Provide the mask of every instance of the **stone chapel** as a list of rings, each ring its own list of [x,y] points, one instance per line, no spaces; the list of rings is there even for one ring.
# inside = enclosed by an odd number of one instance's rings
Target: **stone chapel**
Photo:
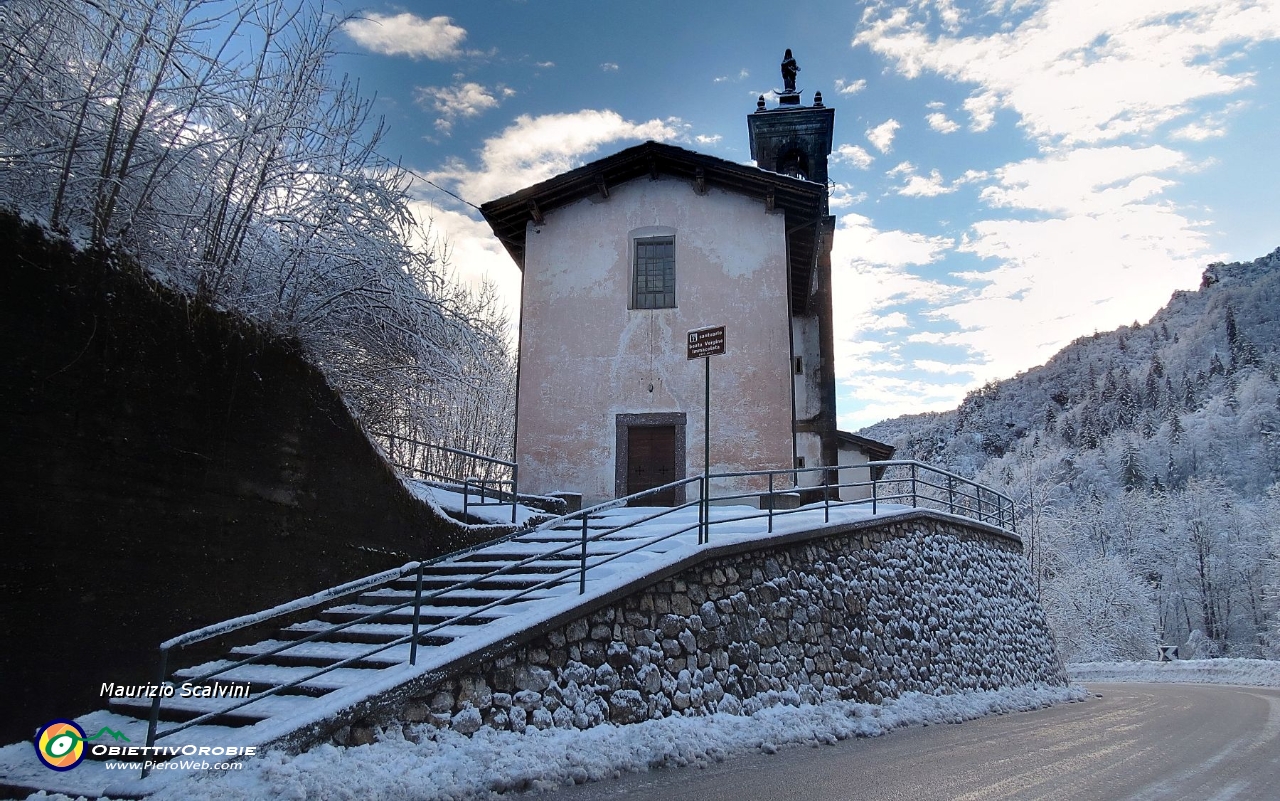
[[[483,205],[482,213],[522,272],[515,452],[522,493],[575,492],[589,505],[703,473],[704,363],[686,358],[688,332],[712,326],[725,326],[725,354],[710,357],[710,448],[712,473],[839,465],[842,440],[837,432],[832,324],[831,252],[835,221],[828,208],[828,157],[832,150],[835,113],[816,93],[811,105],[803,105],[793,77],[773,108],[761,97],[746,119],[754,167],[650,140]],[[723,479],[713,492],[760,489],[746,479]],[[683,503],[685,487],[648,500],[648,505]],[[821,472],[802,475],[801,486],[822,484]]]

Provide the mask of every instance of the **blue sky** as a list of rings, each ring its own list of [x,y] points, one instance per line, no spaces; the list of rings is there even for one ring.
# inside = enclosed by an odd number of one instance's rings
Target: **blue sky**
[[[384,152],[476,205],[649,138],[738,161],[750,162],[745,120],[759,96],[782,86],[778,65],[785,48],[795,51],[806,104],[818,90],[837,113],[832,172],[833,211],[839,218],[833,265],[840,425],[851,430],[898,414],[953,408],[969,389],[1040,364],[1074,338],[1150,317],[1176,289],[1194,288],[1209,261],[1254,259],[1280,246],[1280,107],[1280,0],[920,0],[916,2],[575,2],[496,0],[409,2],[366,5],[345,29],[345,51],[334,67],[359,79],[389,126]],[[513,312],[518,308],[519,272],[475,211],[422,184],[420,210],[449,241],[455,274],[462,280],[493,280]]]

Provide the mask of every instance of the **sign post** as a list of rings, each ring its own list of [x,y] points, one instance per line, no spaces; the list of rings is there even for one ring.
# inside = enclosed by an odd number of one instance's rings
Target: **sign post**
[[[704,360],[705,375],[704,394],[704,472],[702,486],[702,497],[699,512],[700,519],[699,544],[703,544],[709,541],[709,504],[710,444],[710,356],[725,354],[725,327],[721,325],[688,332],[687,345],[687,360],[700,358]]]

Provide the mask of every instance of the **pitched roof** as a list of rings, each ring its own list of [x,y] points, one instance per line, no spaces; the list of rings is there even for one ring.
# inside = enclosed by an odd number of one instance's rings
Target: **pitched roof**
[[[892,459],[895,450],[893,446],[853,433],[839,430],[836,432],[838,441],[849,444],[862,451],[874,460],[879,461]]]
[[[540,222],[545,213],[593,195],[608,196],[609,188],[643,177],[672,176],[690,181],[699,193],[715,187],[761,200],[769,210],[779,210],[786,215],[785,226],[791,275],[792,312],[802,312],[806,305],[814,267],[821,243],[822,221],[825,217],[826,186],[650,140],[482,205],[481,212],[519,267],[524,268],[526,226],[529,221]]]

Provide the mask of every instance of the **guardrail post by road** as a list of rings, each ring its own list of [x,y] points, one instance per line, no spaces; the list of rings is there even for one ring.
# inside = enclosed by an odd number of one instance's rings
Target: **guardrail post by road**
[[[911,478],[912,504],[913,508],[917,507],[917,466],[915,462],[911,462]]]
[[[875,477],[873,468],[868,468],[871,473],[872,504],[873,515],[877,514],[877,505],[878,485]]]
[[[948,474],[947,478],[947,482],[949,506],[949,512],[955,515],[954,479],[954,477]]]

